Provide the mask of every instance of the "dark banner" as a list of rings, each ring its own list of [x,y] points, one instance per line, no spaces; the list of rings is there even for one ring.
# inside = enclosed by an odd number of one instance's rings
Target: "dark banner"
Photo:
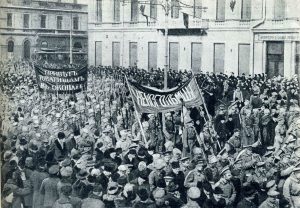
[[[203,104],[201,96],[195,79],[192,77],[186,82],[182,85],[176,88],[165,90],[161,90],[140,85],[134,82],[129,82],[129,86],[131,93],[133,99],[136,104],[137,110],[141,113],[149,113],[168,112],[176,110],[181,109],[182,105],[181,98],[184,102],[186,107],[199,106]]]
[[[74,93],[82,91],[82,90],[86,89],[87,83],[87,66],[77,69],[71,69],[73,68],[68,69],[62,68],[64,69],[50,69],[35,65],[36,76],[38,85],[40,90],[43,91],[54,93]]]

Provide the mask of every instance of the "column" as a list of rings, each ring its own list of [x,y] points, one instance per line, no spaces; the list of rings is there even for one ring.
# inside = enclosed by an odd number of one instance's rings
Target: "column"
[[[291,59],[293,59],[292,52],[292,41],[285,41],[284,44],[284,76],[287,77],[291,77],[291,76],[293,73],[295,68],[292,68],[291,64],[293,60]]]

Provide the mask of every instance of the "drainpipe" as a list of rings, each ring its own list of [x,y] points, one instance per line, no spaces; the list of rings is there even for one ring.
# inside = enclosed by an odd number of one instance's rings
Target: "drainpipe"
[[[255,28],[259,26],[265,22],[266,18],[266,10],[267,0],[263,0],[262,7],[263,5],[262,12],[263,17],[262,18],[258,23],[251,27],[252,44],[252,68],[251,72],[252,70],[252,75],[254,75],[254,47],[255,39],[254,30],[253,32],[254,28]]]

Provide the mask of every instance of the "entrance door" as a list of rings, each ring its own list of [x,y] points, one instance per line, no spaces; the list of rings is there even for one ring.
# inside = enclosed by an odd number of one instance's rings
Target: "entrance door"
[[[284,42],[280,42],[282,41],[278,42],[267,42],[267,56],[266,67],[266,71],[268,78],[272,78],[279,75],[284,76]]]
[[[24,50],[23,52],[24,56],[25,61],[26,60],[30,59],[31,55],[30,52],[31,45],[29,40],[26,40],[24,43]]]

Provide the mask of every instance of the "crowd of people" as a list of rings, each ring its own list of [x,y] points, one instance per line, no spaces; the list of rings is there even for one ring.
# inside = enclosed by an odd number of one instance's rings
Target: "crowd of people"
[[[1,204],[3,208],[111,208],[118,207],[207,208],[234,208],[300,207],[300,113],[297,77],[288,78],[280,77],[268,78],[265,74],[250,76],[240,76],[200,72],[195,75],[206,104],[163,114],[139,114],[135,111],[133,102],[124,77],[144,85],[163,89],[164,71],[160,69],[147,71],[135,68],[105,67],[90,67],[86,91],[74,94],[45,93],[39,91],[32,63],[23,61],[15,62],[1,62],[0,81],[1,92],[0,96],[1,152]],[[168,74],[168,88],[176,87],[193,76],[190,72],[177,72],[170,70]]]

